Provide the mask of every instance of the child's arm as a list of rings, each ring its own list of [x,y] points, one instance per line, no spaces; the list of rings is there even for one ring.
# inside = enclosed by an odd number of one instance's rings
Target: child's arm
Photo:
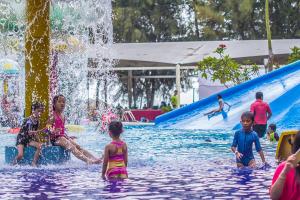
[[[105,175],[107,168],[108,163],[109,151],[109,145],[108,145],[105,147],[104,156],[102,170],[102,178],[105,179],[106,179]]]
[[[260,156],[263,163],[266,163],[263,151],[262,150],[258,152]]]
[[[237,151],[237,148],[232,146],[231,149],[232,151],[239,160],[243,157],[243,154]]]
[[[232,152],[234,153],[237,158],[238,159],[240,160],[242,158],[243,154],[237,151],[238,141],[238,136],[239,132],[237,131],[236,130],[234,137],[231,148]]]
[[[265,159],[264,154],[261,147],[258,136],[256,134],[255,136],[255,142],[254,140],[255,144],[256,150],[259,154],[263,163],[265,164],[266,163]]]
[[[224,101],[224,105],[225,104],[230,107],[231,107],[231,105]]]

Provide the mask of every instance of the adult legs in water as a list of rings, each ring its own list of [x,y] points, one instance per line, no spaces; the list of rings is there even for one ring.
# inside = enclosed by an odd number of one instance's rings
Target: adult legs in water
[[[32,141],[28,144],[31,146],[35,147],[36,149],[32,163],[32,166],[36,166],[41,150],[42,146],[42,144],[34,141]]]
[[[74,145],[74,147],[75,145],[77,149],[83,153],[81,154],[83,154],[90,159],[94,160],[98,160],[98,158],[94,157],[91,153],[81,147],[79,147],[81,146],[77,144],[74,140],[70,139],[67,140]]]
[[[87,163],[88,164],[95,164],[98,162],[93,159],[91,159],[85,155],[77,148],[74,144],[64,137],[59,137],[55,143],[57,145],[61,146],[66,149],[71,151],[73,155],[77,157],[79,159]]]

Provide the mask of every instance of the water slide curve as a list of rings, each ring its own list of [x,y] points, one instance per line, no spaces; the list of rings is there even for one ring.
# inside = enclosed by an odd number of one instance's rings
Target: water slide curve
[[[255,99],[255,94],[258,90],[264,93],[264,101],[269,102],[273,115],[269,122],[278,124],[279,128],[300,128],[300,60],[272,72],[223,91],[218,93],[223,96],[224,101],[232,105],[228,113],[227,119],[223,119],[222,115],[215,116],[209,119],[203,114],[213,109],[218,108],[218,103],[215,95],[209,96],[209,97],[162,115],[156,118],[155,121],[156,126],[163,128],[186,129],[235,129],[239,127],[240,116],[242,112],[250,110],[250,105]]]

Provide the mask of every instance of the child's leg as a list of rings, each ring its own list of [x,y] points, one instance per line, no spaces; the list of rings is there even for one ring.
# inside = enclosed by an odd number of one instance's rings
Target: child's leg
[[[20,144],[18,145],[17,146],[18,154],[15,158],[12,164],[14,165],[18,163],[18,161],[22,159],[23,157],[24,149],[24,145]]]
[[[42,146],[42,144],[34,141],[32,141],[28,144],[31,146],[35,147],[36,149],[32,163],[32,166],[36,166],[41,150]]]
[[[256,167],[256,163],[254,159],[253,159],[249,162],[248,166],[251,168],[255,168]]]
[[[80,151],[87,157],[90,159],[96,160],[97,158],[92,155],[91,153],[84,149],[79,146],[81,145],[79,145],[74,141],[72,139],[68,139],[69,142],[71,143]]]
[[[86,156],[74,145],[67,139],[64,137],[60,137],[60,139],[59,137],[55,143],[57,145],[61,146],[66,149],[71,151],[71,153],[79,159],[89,164],[93,164],[94,162],[95,161],[91,159]]]
[[[241,163],[237,163],[237,168],[243,168],[245,166]]]

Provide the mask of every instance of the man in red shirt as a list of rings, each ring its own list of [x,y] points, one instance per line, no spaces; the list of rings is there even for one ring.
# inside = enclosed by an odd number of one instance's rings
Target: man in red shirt
[[[272,114],[271,110],[269,106],[266,102],[263,101],[263,93],[261,92],[257,92],[256,95],[256,100],[253,104],[252,102],[250,110],[254,115],[254,121],[253,130],[258,134],[259,138],[261,138],[265,135],[267,127],[267,121],[271,118]]]

